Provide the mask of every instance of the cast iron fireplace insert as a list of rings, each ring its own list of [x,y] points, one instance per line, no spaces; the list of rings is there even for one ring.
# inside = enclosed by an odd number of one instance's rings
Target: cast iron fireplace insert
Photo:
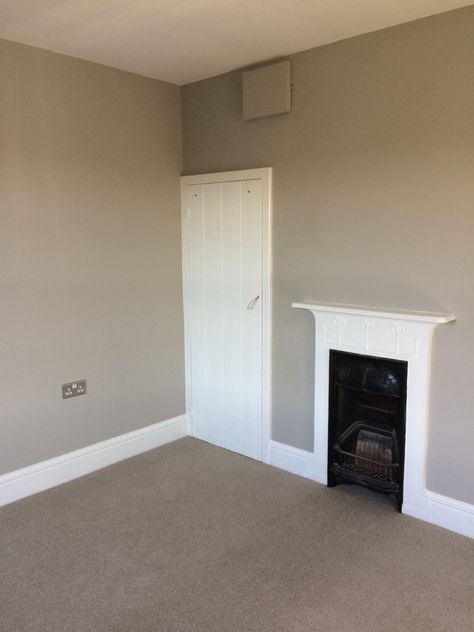
[[[362,485],[377,491],[392,495],[396,499],[397,509],[401,511],[403,496],[403,474],[405,443],[407,376],[408,362],[346,352],[330,350],[328,461],[328,487],[341,483],[349,483]]]

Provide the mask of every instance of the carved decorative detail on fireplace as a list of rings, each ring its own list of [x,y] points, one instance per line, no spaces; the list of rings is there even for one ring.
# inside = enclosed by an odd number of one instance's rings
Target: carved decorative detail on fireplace
[[[351,470],[347,465],[352,460],[352,473],[369,461],[371,473],[361,472],[376,481],[376,469],[387,477],[385,491],[396,494],[400,505],[403,499],[403,512],[429,521],[431,507],[425,483],[425,472],[431,339],[435,326],[456,320],[454,315],[358,306],[308,302],[292,304],[294,307],[311,311],[315,319],[315,390],[313,478],[321,483],[332,484],[331,475],[342,477],[342,469]],[[374,429],[372,419],[362,411],[349,417],[352,422],[342,432],[334,458],[328,459],[329,450],[333,450],[329,431],[330,403],[330,354],[337,351],[375,357],[382,361],[391,360],[406,364],[406,402],[404,418],[405,429],[395,434],[397,441],[380,418]],[[393,465],[398,465],[398,477],[395,473],[396,467],[390,467],[389,455]],[[399,490],[388,490],[391,484],[397,485]],[[344,463],[340,456],[348,456]],[[331,469],[328,481],[328,465]]]

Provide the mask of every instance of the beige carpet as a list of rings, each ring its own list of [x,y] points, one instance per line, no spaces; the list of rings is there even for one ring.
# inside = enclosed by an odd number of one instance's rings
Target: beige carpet
[[[474,541],[397,513],[383,497],[360,488],[341,486],[331,489],[190,438],[186,438],[0,510],[0,630],[7,632],[119,632],[214,631],[429,632],[472,632],[474,628]]]

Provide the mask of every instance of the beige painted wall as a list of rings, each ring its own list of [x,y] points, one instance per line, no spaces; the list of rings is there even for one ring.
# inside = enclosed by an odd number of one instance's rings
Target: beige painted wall
[[[274,396],[273,439],[306,449],[312,449],[314,326],[311,314],[289,308],[293,300],[314,298],[323,300],[455,312],[457,323],[437,329],[434,339],[427,487],[440,493],[474,503],[474,290],[474,6],[296,54],[291,57],[294,87],[293,113],[245,123],[241,114],[241,72],[235,72],[186,86],[182,90],[185,174],[266,166],[274,167]]]
[[[179,91],[175,86],[26,46],[0,40],[0,470],[0,474],[173,416],[184,413],[183,338],[181,285],[179,185],[181,154]],[[88,396],[61,400],[61,383],[80,378],[88,379]]]

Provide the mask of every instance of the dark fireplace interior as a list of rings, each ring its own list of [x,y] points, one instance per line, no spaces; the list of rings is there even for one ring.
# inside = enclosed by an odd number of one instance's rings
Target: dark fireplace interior
[[[328,466],[328,487],[341,483],[354,483],[394,496],[398,511],[401,511],[403,496],[403,472],[405,440],[406,397],[407,383],[407,362],[330,350],[329,415]]]

